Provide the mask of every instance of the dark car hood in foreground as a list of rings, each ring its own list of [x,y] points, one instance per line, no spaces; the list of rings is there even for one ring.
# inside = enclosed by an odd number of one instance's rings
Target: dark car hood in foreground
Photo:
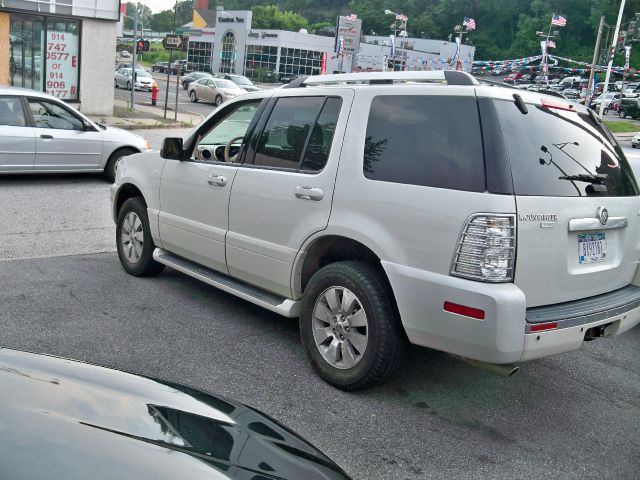
[[[182,386],[69,360],[0,348],[0,479],[136,479],[228,479],[265,480],[282,478],[301,480],[349,478],[337,465],[307,442],[266,416],[246,406]]]

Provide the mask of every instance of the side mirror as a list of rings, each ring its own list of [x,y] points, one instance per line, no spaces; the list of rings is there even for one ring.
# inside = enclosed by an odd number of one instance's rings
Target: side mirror
[[[176,137],[164,138],[162,147],[160,153],[161,158],[183,161],[185,153],[183,146],[183,139]]]

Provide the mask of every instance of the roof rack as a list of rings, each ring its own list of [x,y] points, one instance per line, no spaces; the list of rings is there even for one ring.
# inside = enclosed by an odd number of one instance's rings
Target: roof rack
[[[397,72],[371,72],[308,76],[299,77],[281,88],[298,88],[310,86],[332,84],[355,84],[368,83],[369,85],[392,84],[398,82],[445,82],[449,85],[478,85],[476,79],[468,73],[454,70],[447,70],[443,71],[419,71]]]

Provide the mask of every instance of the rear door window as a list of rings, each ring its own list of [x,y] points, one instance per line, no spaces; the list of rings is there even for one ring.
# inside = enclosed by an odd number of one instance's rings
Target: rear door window
[[[629,165],[617,143],[603,125],[588,114],[528,104],[528,114],[521,113],[512,101],[495,101],[498,111],[510,162],[515,195],[524,195],[574,197],[581,196],[637,196],[637,186]]]
[[[394,96],[375,96],[370,109],[364,148],[364,175],[372,180],[478,192],[485,191],[485,169],[478,110],[475,97],[435,96]]]

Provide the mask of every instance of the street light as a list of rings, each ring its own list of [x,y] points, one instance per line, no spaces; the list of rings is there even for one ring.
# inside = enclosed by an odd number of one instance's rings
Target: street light
[[[407,36],[407,23],[408,19],[405,15],[399,14],[388,9],[383,12],[387,15],[394,15],[396,21],[401,21],[402,31],[405,33],[400,35],[406,38]],[[395,70],[395,48],[397,36],[397,25],[395,21],[391,26],[393,30],[394,34],[394,45],[392,58],[393,66],[393,70]]]

